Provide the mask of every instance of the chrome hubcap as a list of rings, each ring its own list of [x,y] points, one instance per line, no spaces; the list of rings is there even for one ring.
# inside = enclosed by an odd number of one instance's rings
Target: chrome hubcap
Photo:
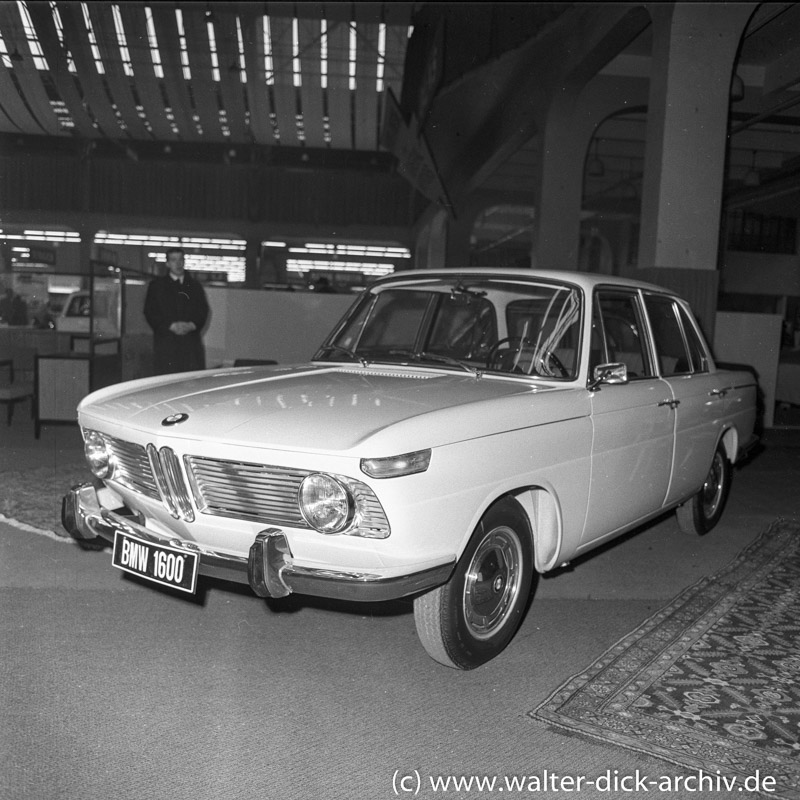
[[[706,519],[713,517],[716,512],[722,498],[723,484],[723,470],[722,457],[718,452],[714,457],[711,469],[707,477],[703,487],[702,499],[703,507],[703,513]]]
[[[471,560],[465,579],[463,601],[464,617],[471,634],[479,639],[486,639],[496,633],[507,621],[509,609],[513,608],[520,591],[522,572],[521,568],[522,552],[518,537],[509,527],[499,527],[490,532],[483,540]]]

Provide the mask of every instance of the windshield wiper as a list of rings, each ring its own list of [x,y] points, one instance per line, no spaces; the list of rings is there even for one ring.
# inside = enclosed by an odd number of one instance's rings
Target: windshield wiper
[[[328,345],[322,348],[321,352],[324,353],[337,352],[342,353],[350,357],[352,360],[360,362],[361,366],[366,367],[369,365],[368,360],[351,349],[339,345],[334,344]]]
[[[389,350],[388,355],[406,356],[413,360],[418,362],[426,360],[461,368],[475,377],[480,377],[481,373],[478,369],[471,367],[467,364],[455,358],[449,356],[430,353],[424,351],[419,353],[407,350]]]

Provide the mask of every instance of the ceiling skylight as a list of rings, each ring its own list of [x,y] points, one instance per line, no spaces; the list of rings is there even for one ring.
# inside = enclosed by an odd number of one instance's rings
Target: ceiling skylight
[[[298,88],[302,86],[301,69],[299,47],[299,25],[297,17],[293,17],[292,22],[292,63],[293,85]]]
[[[353,92],[356,88],[356,72],[357,50],[357,26],[355,22],[351,22],[349,28],[349,43],[348,62],[349,84],[349,89]]]
[[[378,55],[377,70],[376,91],[381,94],[384,90],[384,79],[386,48],[386,27],[385,23],[380,23],[378,34]]]
[[[88,36],[92,54],[98,74],[105,75],[105,69],[92,23],[88,4],[85,2],[81,2],[81,9]]]
[[[160,79],[164,79],[164,73],[153,17],[152,10],[149,6],[145,6],[145,14],[148,40],[148,44],[156,78]]]
[[[176,8],[175,12],[177,25],[179,34],[179,41],[181,53],[181,62],[183,70],[183,75],[185,80],[191,80],[191,71],[189,61],[188,47],[184,28],[182,12],[180,8]]]
[[[17,5],[23,23],[23,27],[25,35],[36,69],[41,70],[48,70],[49,66],[45,59],[35,30],[26,5],[22,0],[18,0]]]
[[[212,71],[212,77],[215,82],[220,82],[221,78],[220,73],[215,31],[213,19],[207,17],[206,21],[206,25],[209,43],[210,55]]]
[[[49,5],[60,44],[66,55],[68,71],[71,73],[77,73],[77,71],[72,54],[65,42],[63,24],[60,13],[54,0],[50,0]]]
[[[125,75],[133,78],[134,72],[128,47],[123,23],[119,6],[115,3],[112,7],[112,14],[121,58]]]
[[[320,38],[320,67],[321,85],[323,89],[327,89],[328,65],[328,38],[327,23],[325,19],[320,20],[321,29]]]
[[[275,81],[274,70],[274,65],[272,51],[272,44],[270,26],[270,21],[268,16],[264,15],[262,19],[262,28],[264,43],[264,67],[266,75],[266,81],[267,85],[274,85]]]
[[[245,55],[245,50],[241,19],[237,14],[236,19],[237,36],[238,50],[238,67],[241,83],[246,83],[247,81]]]
[[[6,46],[1,33],[0,34],[0,59],[6,68],[11,69],[13,65]]]

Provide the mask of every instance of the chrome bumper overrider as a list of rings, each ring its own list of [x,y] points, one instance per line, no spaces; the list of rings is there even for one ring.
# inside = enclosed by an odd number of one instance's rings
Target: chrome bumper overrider
[[[389,578],[373,574],[302,567],[294,563],[287,537],[278,528],[268,528],[258,533],[246,558],[220,553],[184,540],[162,536],[147,528],[134,518],[101,507],[94,484],[87,483],[73,487],[62,501],[62,524],[74,539],[87,541],[100,538],[112,544],[117,530],[153,543],[197,553],[200,558],[199,574],[249,585],[255,594],[261,597],[282,597],[292,593],[355,601],[379,601],[396,599],[429,590],[447,581],[454,567],[453,562],[415,573]]]

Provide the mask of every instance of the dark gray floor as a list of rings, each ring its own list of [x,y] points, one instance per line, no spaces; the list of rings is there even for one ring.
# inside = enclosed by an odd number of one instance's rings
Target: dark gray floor
[[[477,670],[463,674],[434,664],[417,643],[410,605],[370,606],[330,604],[293,598],[272,608],[242,589],[220,583],[207,583],[198,601],[173,597],[125,578],[110,566],[110,553],[85,553],[71,543],[0,525],[0,646],[2,731],[0,737],[0,799],[9,798],[137,798],[321,798],[391,798],[404,774],[423,779],[418,798],[561,797],[481,790],[434,792],[429,779],[441,776],[524,776],[549,771],[565,775],[635,774],[681,776],[681,768],[650,757],[555,731],[526,715],[549,694],[688,585],[726,564],[777,516],[800,519],[800,432],[771,430],[762,453],[735,473],[733,491],[722,524],[706,538],[682,536],[671,515],[540,581],[529,613],[515,641],[498,659]],[[46,427],[37,443],[25,416],[0,431],[0,455],[6,464],[59,467],[81,450],[75,427]],[[611,794],[583,791],[574,797],[607,799]],[[707,800],[724,795],[698,792],[690,797]]]

